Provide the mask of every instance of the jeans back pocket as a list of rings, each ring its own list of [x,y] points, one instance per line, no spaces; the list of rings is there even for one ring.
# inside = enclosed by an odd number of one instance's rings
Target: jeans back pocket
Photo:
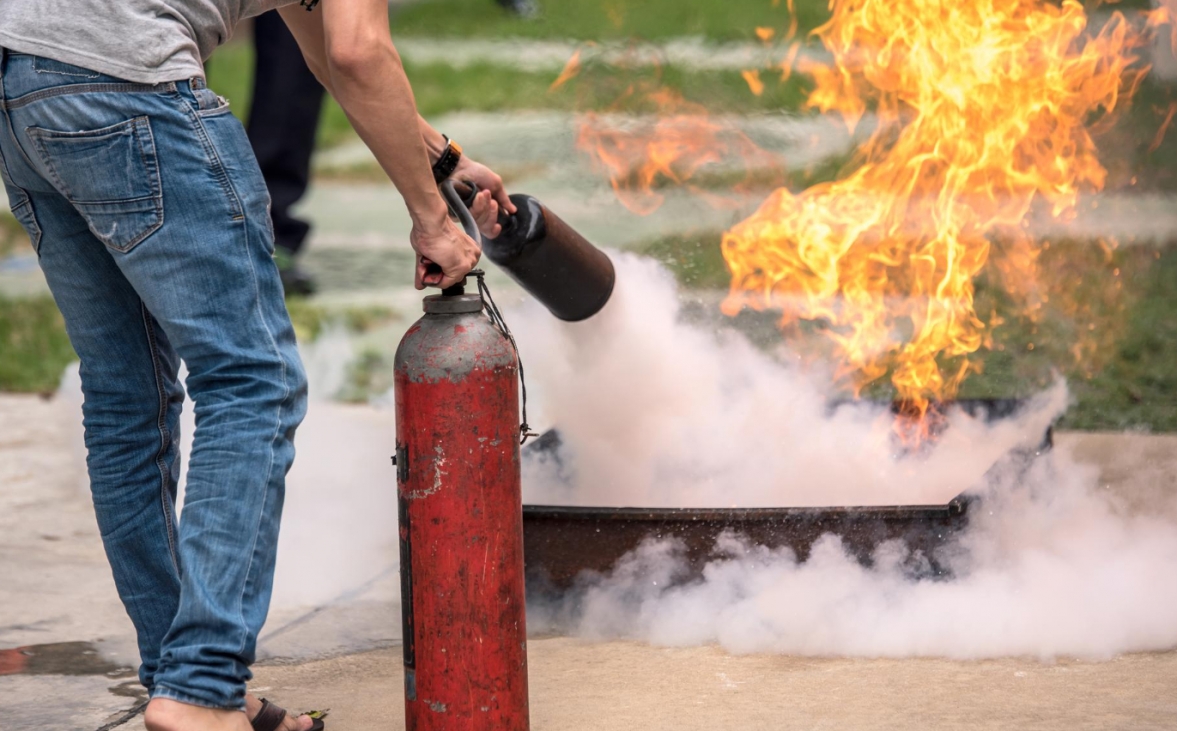
[[[91,232],[109,248],[126,253],[163,225],[163,200],[156,149],[148,117],[142,116],[111,126],[92,131],[64,132],[32,127],[26,130],[53,184],[85,219]]]

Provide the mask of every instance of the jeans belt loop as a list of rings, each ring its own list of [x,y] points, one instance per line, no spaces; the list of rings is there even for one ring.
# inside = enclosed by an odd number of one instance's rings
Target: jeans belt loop
[[[205,81],[202,77],[193,77],[189,79],[189,85],[192,90],[196,90],[203,89],[207,88]]]

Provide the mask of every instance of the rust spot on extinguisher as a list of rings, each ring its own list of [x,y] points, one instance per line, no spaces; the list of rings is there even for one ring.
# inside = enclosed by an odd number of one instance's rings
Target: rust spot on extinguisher
[[[403,492],[405,498],[411,500],[421,499],[437,493],[442,487],[443,478],[449,474],[442,469],[446,464],[447,460],[444,453],[443,446],[439,444],[435,446],[435,452],[436,456],[432,463],[433,473],[432,481],[427,488],[416,490],[408,490]]]

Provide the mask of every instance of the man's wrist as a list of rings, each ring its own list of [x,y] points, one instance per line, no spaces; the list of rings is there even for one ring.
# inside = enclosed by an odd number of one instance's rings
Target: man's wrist
[[[414,228],[426,234],[436,234],[444,230],[449,216],[449,209],[439,194],[431,197],[430,201],[425,205],[410,209],[410,215]]]

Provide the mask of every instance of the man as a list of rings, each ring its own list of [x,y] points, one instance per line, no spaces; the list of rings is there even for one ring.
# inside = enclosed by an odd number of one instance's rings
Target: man
[[[27,230],[81,362],[87,461],[96,516],[121,600],[135,625],[142,663],[139,676],[151,695],[145,719],[149,731],[247,731],[252,715],[260,728],[310,729],[311,718],[290,718],[245,693],[258,635],[268,610],[286,473],[294,457],[294,433],[305,412],[306,382],[275,266],[266,188],[244,130],[223,100],[205,86],[202,62],[241,19],[279,6],[317,76],[343,107],[402,195],[411,215],[417,287],[451,285],[477,263],[479,247],[451,222],[435,182],[450,172],[483,188],[472,209],[485,233],[496,235],[498,205],[512,209],[498,175],[464,157],[416,114],[412,93],[389,34],[385,0],[326,0],[313,12],[278,0],[0,0],[0,169],[14,215]],[[188,368],[187,386],[195,403],[196,424],[182,521],[175,520],[178,422],[184,393],[176,375],[181,359]]]

